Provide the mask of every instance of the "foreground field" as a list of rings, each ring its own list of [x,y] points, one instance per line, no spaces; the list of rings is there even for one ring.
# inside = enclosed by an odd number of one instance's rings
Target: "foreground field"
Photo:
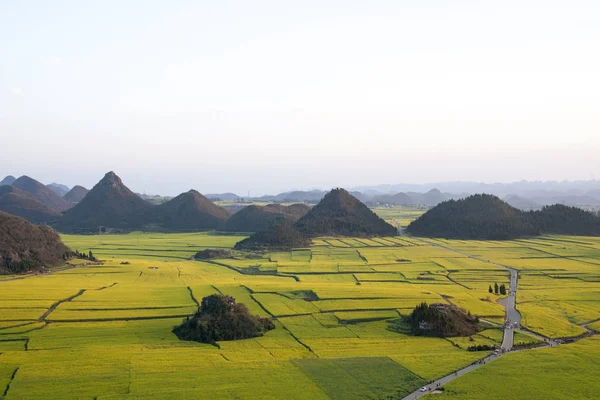
[[[231,248],[241,237],[203,234],[137,234],[62,237],[72,249],[91,251],[106,263],[65,269],[55,274],[0,280],[0,392],[6,399],[65,398],[320,398],[401,398],[423,384],[469,364],[488,353],[466,351],[473,344],[500,344],[502,331],[492,328],[470,338],[445,339],[412,337],[388,331],[386,321],[405,314],[421,302],[452,302],[487,320],[502,322],[504,314],[495,294],[488,293],[488,285],[508,283],[508,273],[502,266],[469,258],[466,253],[520,270],[518,302],[527,328],[547,337],[575,336],[586,331],[584,325],[600,318],[600,239],[550,237],[532,241],[490,242],[428,240],[400,237],[377,239],[319,238],[310,249],[267,254],[257,258],[224,259],[201,262],[189,260],[196,251],[209,247]],[[195,311],[199,298],[217,292],[230,294],[256,314],[275,318],[277,328],[260,338],[219,343],[219,347],[179,341],[170,330]],[[592,358],[579,361],[581,354],[599,351],[598,341],[593,337],[571,345],[509,355],[453,383],[447,394],[466,398],[488,398],[500,380],[485,385],[476,380],[499,374],[508,378],[537,359],[534,354],[549,354],[539,369],[563,359],[572,373],[597,370]],[[518,334],[516,344],[536,341],[525,334]],[[531,373],[527,385],[544,384]],[[536,395],[535,386],[527,398],[549,398]],[[319,299],[306,302],[307,292]]]
[[[508,398],[518,400],[541,399],[597,399],[600,386],[598,379],[598,373],[600,369],[600,341],[598,336],[594,336],[570,345],[564,346],[511,353],[447,385],[445,393],[439,398],[464,399],[483,399],[489,397],[493,393],[504,393]]]

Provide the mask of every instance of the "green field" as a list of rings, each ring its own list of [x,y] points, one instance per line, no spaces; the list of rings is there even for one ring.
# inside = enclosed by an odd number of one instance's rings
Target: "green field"
[[[423,214],[428,209],[420,207],[392,206],[388,207],[375,207],[371,209],[380,217],[385,220],[389,222],[396,221],[404,227],[408,225],[413,221]]]
[[[453,303],[489,321],[502,322],[505,309],[496,303],[498,295],[488,293],[488,285],[508,283],[508,271],[494,262],[519,269],[518,305],[525,327],[541,335],[555,338],[581,335],[589,322],[591,328],[600,330],[600,238],[547,237],[506,242],[433,240],[402,237],[371,239],[347,238],[318,238],[310,248],[246,258],[241,252],[233,258],[201,262],[189,260],[194,253],[205,248],[232,248],[241,236],[197,234],[156,234],[134,233],[126,235],[62,236],[70,248],[92,252],[105,264],[84,266],[79,262],[47,275],[16,277],[2,276],[0,284],[0,399],[122,398],[218,398],[359,399],[400,398],[429,381],[445,375],[484,356],[488,352],[470,352],[465,349],[474,344],[499,344],[503,332],[492,327],[470,338],[443,339],[407,336],[387,330],[389,320],[404,315],[421,302]],[[511,398],[593,398],[600,388],[598,381],[600,342],[596,336],[554,348],[515,352],[452,382],[443,396],[477,400],[504,393]],[[170,330],[197,309],[195,301],[217,292],[232,295],[255,314],[275,318],[276,329],[259,338],[221,343],[217,346],[179,341]],[[514,343],[530,343],[538,341],[525,333],[518,333]],[[576,376],[575,381],[567,384],[565,376]],[[306,302],[307,293],[319,299]],[[493,263],[467,257],[471,254]]]

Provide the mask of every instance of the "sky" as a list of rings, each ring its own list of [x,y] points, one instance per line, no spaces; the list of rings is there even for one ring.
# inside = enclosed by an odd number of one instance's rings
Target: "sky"
[[[92,186],[108,171],[114,170],[133,191],[173,195],[194,188],[204,193],[235,192],[242,195],[257,195],[293,189],[344,187],[385,183],[419,183],[449,181],[508,182],[522,180],[568,180],[600,178],[600,1],[440,1],[353,1],[349,0],[255,1],[64,1],[2,0],[0,4],[0,175],[28,175],[45,183]]]

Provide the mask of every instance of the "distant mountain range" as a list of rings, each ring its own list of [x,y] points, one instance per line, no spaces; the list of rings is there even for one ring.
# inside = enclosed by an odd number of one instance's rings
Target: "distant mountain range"
[[[50,223],[63,215],[58,211],[45,205],[39,201],[31,194],[11,185],[0,186],[0,211],[2,211],[25,219],[31,222],[39,224]]]
[[[557,182],[530,182],[524,181],[506,184],[502,183],[490,184],[470,182],[447,182],[420,185],[412,184],[382,185],[356,187],[349,193],[369,206],[388,205],[419,206],[432,207],[444,201],[461,199],[477,193],[493,194],[503,199],[518,208],[524,210],[539,209],[546,205],[559,204],[582,207],[600,207],[600,181],[590,180],[591,181]],[[298,190],[278,194],[247,198],[233,193],[215,194],[208,196],[212,199],[234,201],[263,201],[283,203],[288,202],[303,202],[311,204],[317,204],[327,192],[323,190]]]
[[[307,212],[309,208],[300,209],[294,205],[296,212],[291,212],[280,203],[296,203],[317,204],[329,193],[322,190],[292,191],[246,199],[234,193],[210,194],[204,196],[193,189],[174,198],[166,196],[137,194],[126,188],[115,174],[107,174],[111,189],[99,194],[99,187],[88,201],[91,192],[78,184],[69,191],[67,186],[56,183],[46,185],[28,176],[15,177],[9,175],[0,182],[0,210],[39,224],[52,222],[58,229],[92,232],[101,227],[119,230],[143,229],[150,230],[179,231],[214,229],[236,231],[258,232],[277,220],[285,220],[293,224]],[[404,206],[434,207],[446,201],[465,199],[471,195],[470,190],[486,190],[498,193],[498,197],[512,207],[524,211],[539,210],[548,205],[559,204],[597,211],[600,207],[600,180],[570,182],[519,182],[508,184],[488,184],[465,182],[440,183],[438,188],[431,185],[381,185],[360,187],[346,193],[370,207],[399,205]],[[248,207],[247,203],[252,201],[276,203],[265,207]],[[211,201],[223,200],[231,202],[220,207]],[[382,193],[385,189],[392,192]],[[393,192],[398,189],[406,190]]]
[[[58,195],[50,188],[34,179],[27,176],[21,176],[12,183],[12,186],[29,193],[39,201],[48,207],[61,212],[67,210],[70,206],[68,202]]]
[[[77,233],[92,233],[96,232],[141,230],[175,232],[208,230],[213,229],[255,232],[263,228],[265,223],[284,215],[297,219],[308,211],[308,206],[301,204],[289,206],[273,205],[262,207],[250,207],[235,214],[233,220],[229,221],[230,215],[227,210],[215,204],[195,190],[191,190],[158,205],[143,199],[128,188],[114,172],[110,172],[79,201],[51,224],[60,232]]]
[[[452,199],[457,200],[479,193],[494,194],[519,209],[526,210],[539,209],[546,205],[561,204],[586,208],[600,208],[600,180],[588,180],[586,181],[524,181],[508,183],[446,182],[423,184],[388,184],[356,187],[348,192],[368,206],[395,205],[432,207],[444,201]],[[209,193],[204,196],[212,201],[225,201],[243,203],[248,202],[297,203],[317,204],[326,194],[325,190],[313,189],[288,191],[274,195],[267,195],[249,198],[235,193]],[[67,186],[56,183],[45,185],[60,197],[66,199],[68,207],[78,202],[71,198],[65,198],[69,190]],[[161,204],[171,200],[170,196],[138,194],[141,198],[155,204]],[[0,186],[14,183],[17,179],[9,175],[0,182]],[[225,205],[227,209],[240,210],[240,206]],[[56,209],[57,205],[45,204]],[[82,199],[80,194],[74,198]]]

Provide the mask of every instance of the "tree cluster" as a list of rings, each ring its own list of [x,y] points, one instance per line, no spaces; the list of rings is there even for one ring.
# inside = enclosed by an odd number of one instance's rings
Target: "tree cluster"
[[[236,340],[261,336],[267,331],[275,328],[271,319],[258,317],[250,314],[245,304],[237,303],[233,297],[219,294],[213,294],[202,299],[199,309],[192,318],[188,318],[179,326],[172,330],[180,339],[214,344],[218,341]]]
[[[468,336],[477,332],[477,326],[478,318],[468,313],[467,314],[451,306],[445,306],[441,307],[435,304],[431,305],[424,302],[416,307],[410,315],[405,318],[405,322],[407,322],[413,335],[418,335],[444,337],[459,336]]]
[[[97,261],[96,257],[94,256],[92,251],[90,250],[87,254],[84,252],[80,252],[77,250],[75,250],[75,256],[80,259],[84,259],[89,260],[95,262]]]
[[[495,350],[496,347],[491,345],[472,345],[474,346],[469,346],[467,349],[467,351],[490,351]]]
[[[507,292],[505,284],[498,285],[497,283],[494,283],[494,287],[493,290],[491,284],[488,289],[489,293],[493,293],[497,294],[506,295]]]

